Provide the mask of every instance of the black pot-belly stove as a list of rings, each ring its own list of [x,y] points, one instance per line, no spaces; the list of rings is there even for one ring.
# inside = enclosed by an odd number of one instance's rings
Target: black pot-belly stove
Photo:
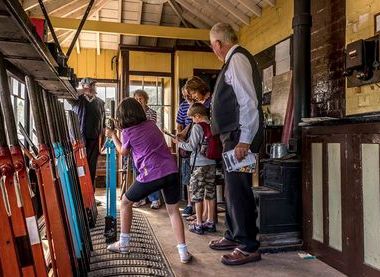
[[[302,179],[301,170],[301,162],[298,160],[265,160],[263,168],[263,185],[257,187],[253,187],[253,191],[256,203],[258,215],[257,222],[260,232],[261,252],[273,252],[295,250],[300,249],[302,245],[301,235],[301,219],[302,215],[301,204],[301,183]]]

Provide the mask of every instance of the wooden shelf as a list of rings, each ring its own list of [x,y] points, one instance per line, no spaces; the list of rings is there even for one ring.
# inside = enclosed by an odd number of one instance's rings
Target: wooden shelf
[[[62,98],[77,98],[77,92],[67,77],[60,76],[57,70],[58,64],[44,43],[36,33],[28,17],[20,4],[18,0],[4,0],[0,2],[0,51],[4,56],[5,60],[11,64],[24,74],[31,76],[46,90],[55,95]]]

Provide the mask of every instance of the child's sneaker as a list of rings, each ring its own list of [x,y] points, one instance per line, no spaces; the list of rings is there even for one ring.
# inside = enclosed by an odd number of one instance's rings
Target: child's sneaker
[[[154,200],[156,201],[152,201],[150,208],[153,209],[159,209],[161,205],[160,200]]]
[[[185,252],[187,253],[184,255],[180,255],[181,264],[182,263],[186,264],[190,262],[191,262],[191,261],[193,257],[189,252]]]
[[[200,235],[204,234],[204,232],[202,224],[199,224],[201,225],[194,223],[196,224],[193,224],[189,225],[189,231]]]
[[[118,240],[117,242],[116,242],[112,244],[108,245],[107,250],[111,251],[112,252],[123,254],[127,254],[129,251],[130,246],[128,245],[122,246]]]
[[[184,209],[182,213],[182,216],[185,217],[191,216],[193,213],[193,208],[192,206],[188,206],[185,208]]]
[[[216,226],[214,222],[212,222],[206,221],[206,222],[202,224],[203,230],[209,232],[216,232]]]

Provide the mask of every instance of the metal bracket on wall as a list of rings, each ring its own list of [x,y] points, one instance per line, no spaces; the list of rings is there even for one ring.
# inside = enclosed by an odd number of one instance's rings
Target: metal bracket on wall
[[[347,87],[349,88],[372,84],[380,82],[380,40],[379,36],[377,36],[364,40],[358,40],[348,44],[345,53],[345,69],[343,75],[347,77]]]

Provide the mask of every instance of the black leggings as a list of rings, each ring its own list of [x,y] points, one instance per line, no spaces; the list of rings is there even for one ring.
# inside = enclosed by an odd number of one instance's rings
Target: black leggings
[[[145,198],[152,193],[161,190],[164,198],[165,203],[170,204],[176,204],[180,199],[180,187],[178,177],[178,173],[174,173],[161,178],[150,182],[142,183],[135,181],[125,194],[128,200],[133,202],[137,202]]]

